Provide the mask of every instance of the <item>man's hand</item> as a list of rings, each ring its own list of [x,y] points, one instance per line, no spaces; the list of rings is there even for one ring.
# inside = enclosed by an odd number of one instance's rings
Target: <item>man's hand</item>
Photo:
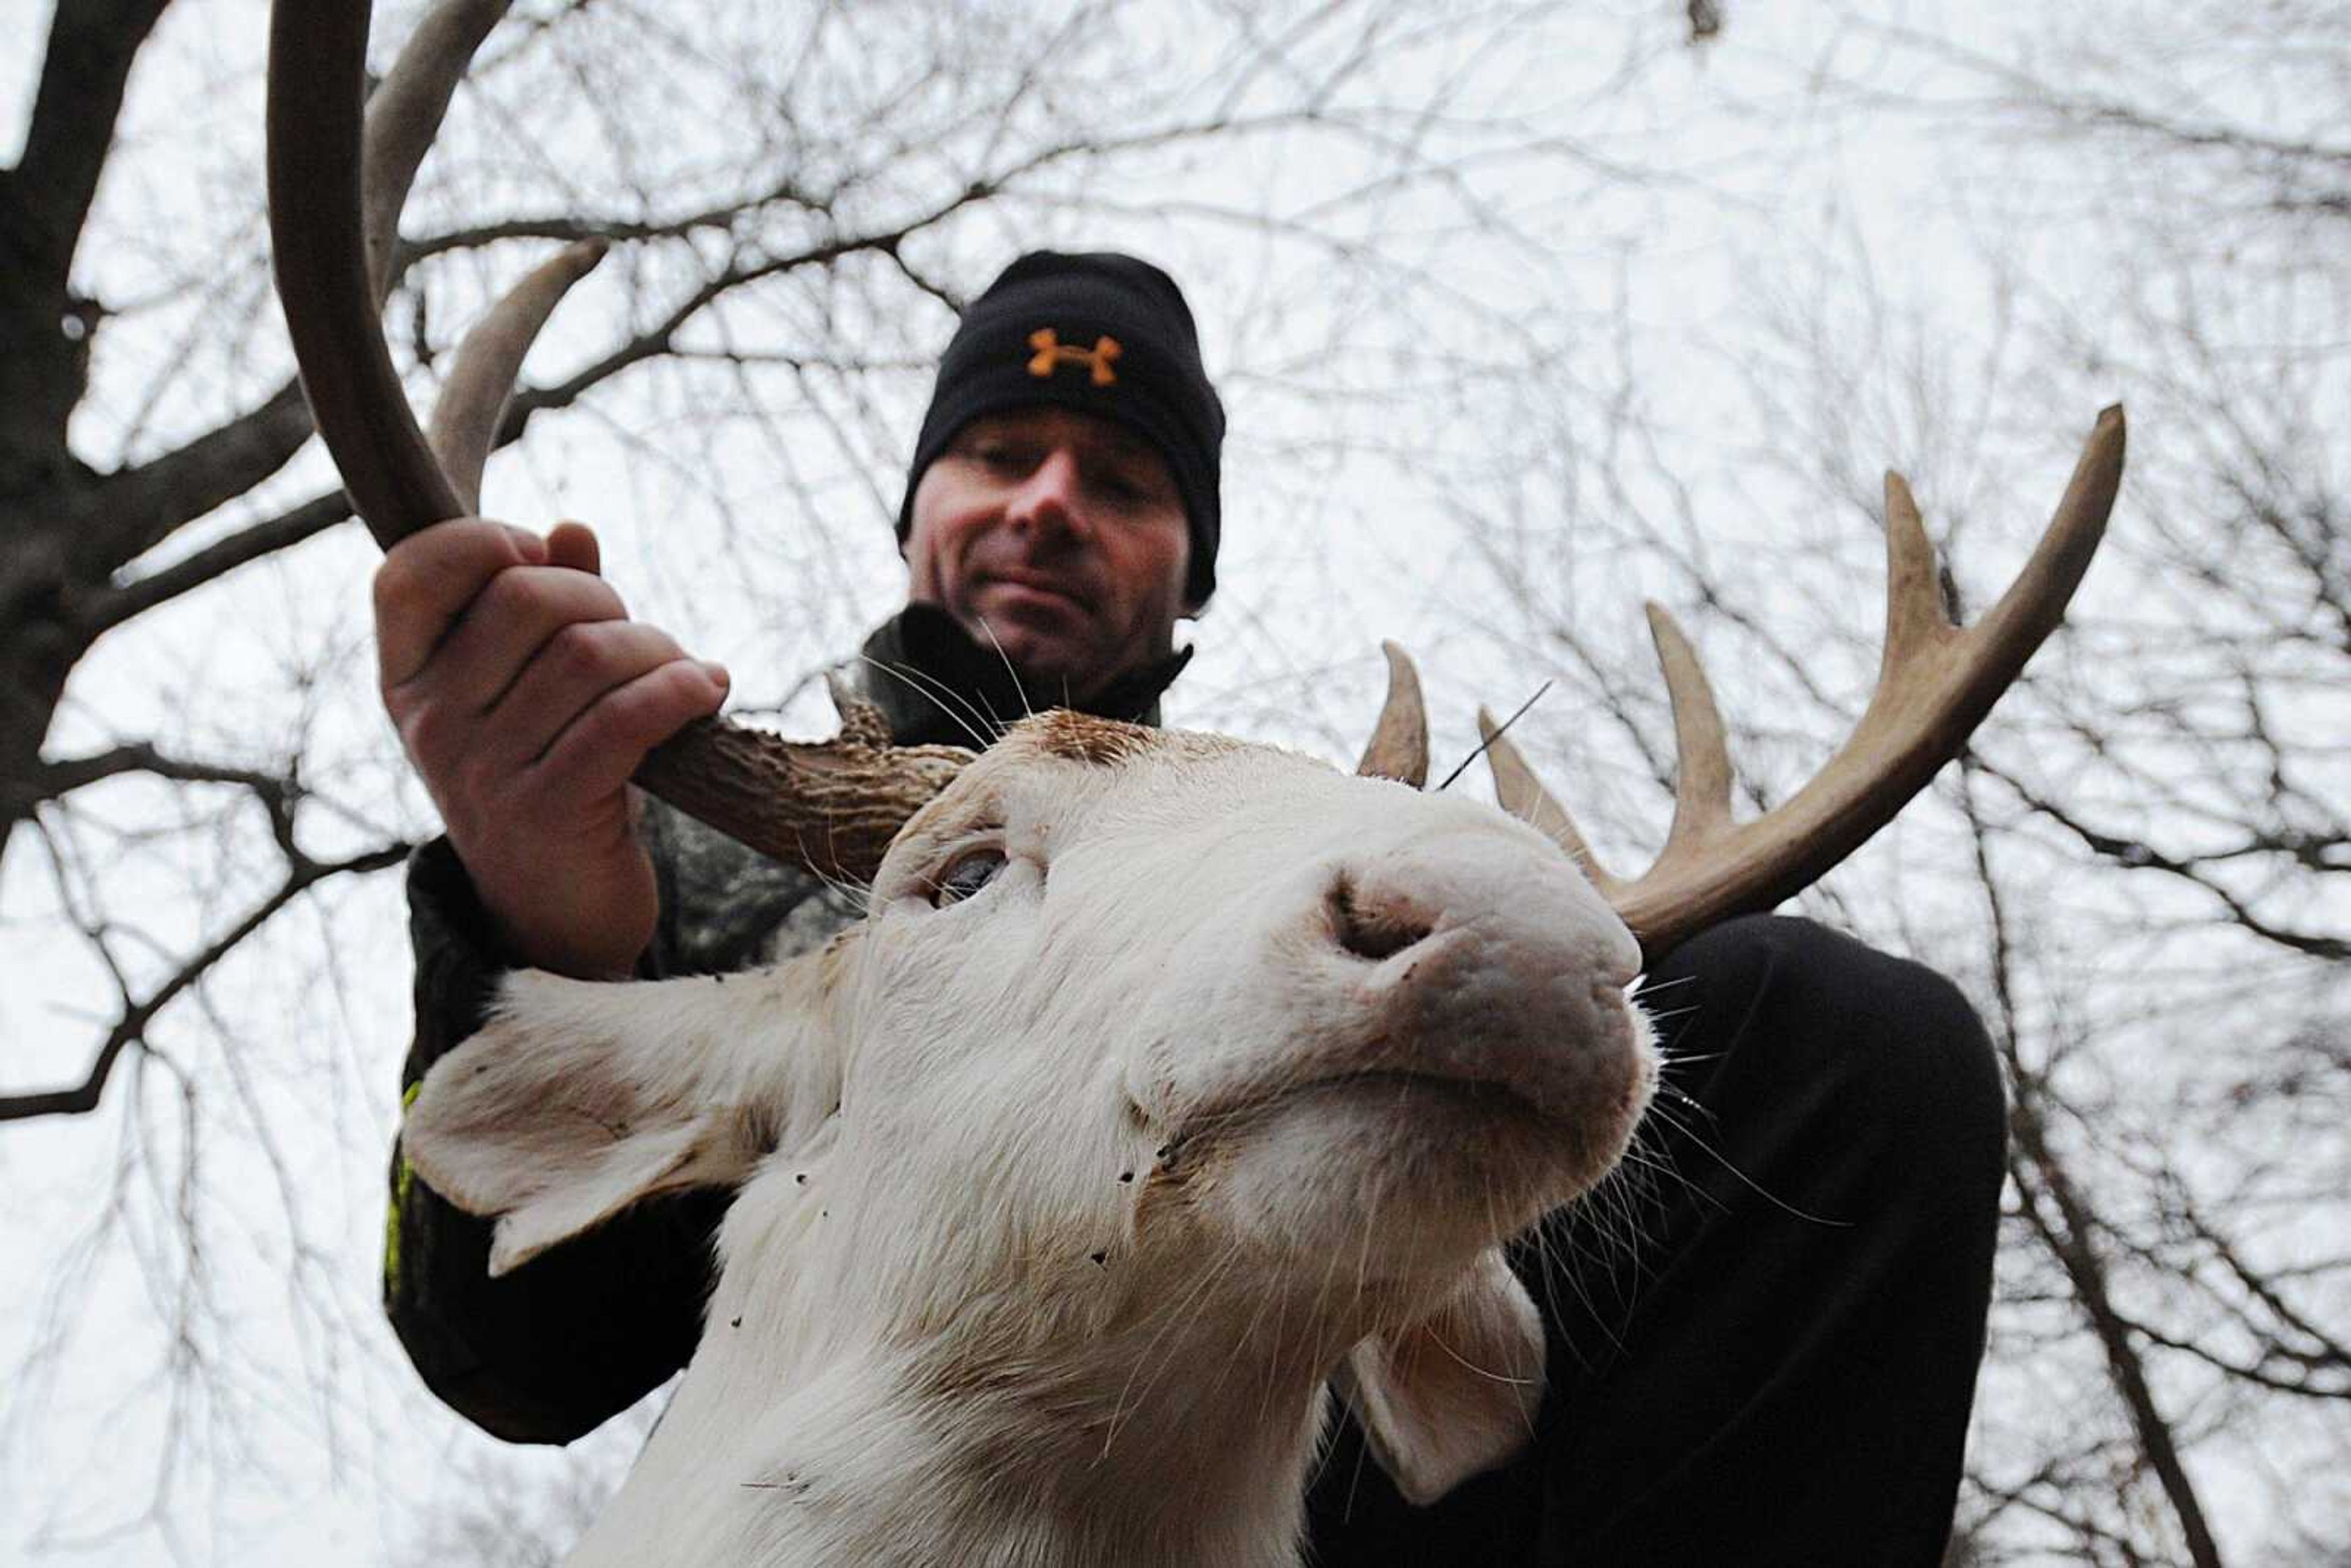
[[[690,720],[716,712],[726,695],[726,671],[686,655],[667,633],[629,619],[619,597],[601,577],[597,538],[584,525],[560,523],[544,538],[500,523],[467,517],[424,529],[389,551],[373,581],[381,694],[406,750],[440,810],[451,841],[507,943],[528,964],[586,978],[625,975],[651,938],[659,909],[653,865],[635,836],[629,779],[647,752]]]

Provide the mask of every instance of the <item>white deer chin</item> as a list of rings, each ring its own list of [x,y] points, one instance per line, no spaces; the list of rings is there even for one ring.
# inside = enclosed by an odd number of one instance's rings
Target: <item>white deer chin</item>
[[[1542,1392],[1543,1333],[1499,1246],[1604,1176],[1626,1146],[1656,1073],[1649,1028],[1625,995],[1639,959],[1630,935],[1551,841],[1488,807],[1356,777],[1270,748],[1054,715],[1023,723],[904,828],[880,871],[868,919],[823,953],[754,975],[626,986],[516,976],[493,1025],[429,1073],[402,1135],[418,1173],[463,1208],[498,1218],[493,1269],[503,1272],[650,1194],[695,1186],[735,1186],[706,1330],[679,1392],[626,1486],[573,1561],[640,1563],[1294,1563],[1305,1479],[1334,1387],[1407,1497],[1426,1501],[1525,1443]]]

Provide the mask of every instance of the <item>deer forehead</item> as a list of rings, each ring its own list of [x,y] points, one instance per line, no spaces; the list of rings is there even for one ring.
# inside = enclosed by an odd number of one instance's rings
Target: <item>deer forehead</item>
[[[1200,733],[1155,729],[1057,710],[1019,722],[902,829],[876,881],[876,889],[899,886],[925,856],[976,832],[1010,828],[1020,833],[1031,852],[1057,851],[1096,823],[1142,821],[1163,827],[1218,813],[1240,800],[1262,809],[1293,789],[1340,777],[1326,763],[1274,747]]]

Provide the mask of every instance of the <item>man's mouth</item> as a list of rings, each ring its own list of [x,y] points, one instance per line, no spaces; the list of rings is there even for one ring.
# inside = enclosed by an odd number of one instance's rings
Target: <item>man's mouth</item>
[[[979,584],[984,588],[1008,589],[1019,597],[1050,601],[1079,613],[1091,613],[1091,604],[1078,586],[1065,580],[1040,574],[1010,570],[1000,570],[982,574]]]

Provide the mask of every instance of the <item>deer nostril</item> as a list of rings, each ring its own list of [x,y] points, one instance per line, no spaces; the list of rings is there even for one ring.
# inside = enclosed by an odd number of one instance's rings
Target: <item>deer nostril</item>
[[[1395,898],[1365,897],[1343,871],[1334,880],[1327,898],[1333,935],[1342,949],[1370,961],[1384,960],[1429,936],[1433,924]]]

